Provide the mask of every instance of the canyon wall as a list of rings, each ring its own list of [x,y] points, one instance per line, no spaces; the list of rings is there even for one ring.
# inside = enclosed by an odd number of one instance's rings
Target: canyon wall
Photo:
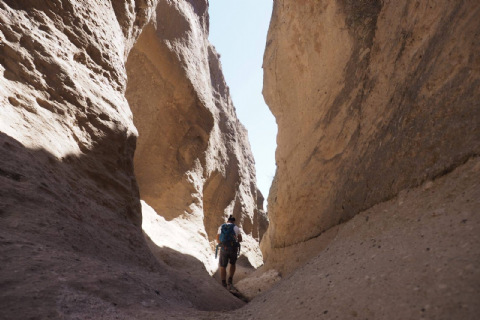
[[[254,164],[244,127],[238,122],[216,51],[208,42],[208,2],[204,0],[130,0],[94,1],[54,0],[1,0],[0,13],[0,318],[13,319],[42,318],[213,319],[372,318],[450,318],[473,319],[478,318],[479,206],[480,145],[479,92],[480,74],[479,5],[476,1],[276,0],[264,59],[265,80],[264,96],[278,122],[277,172],[269,196],[269,219],[263,210],[263,197],[255,186]],[[229,294],[210,276],[216,269],[212,246],[217,228],[228,214],[236,216],[246,238],[239,264],[249,270],[260,265],[259,239],[267,262],[262,272],[274,268],[291,275],[280,280],[274,271],[248,279],[245,283],[271,279],[272,289],[263,288],[248,306],[235,312],[207,312],[239,308],[244,304]]]
[[[264,96],[277,121],[279,129],[276,154],[277,172],[268,198],[270,226],[261,246],[268,266],[290,271],[308,257],[302,257],[305,243],[311,242],[325,231],[350,219],[360,212],[394,197],[402,190],[414,187],[445,174],[480,153],[480,61],[477,54],[480,49],[478,16],[480,5],[477,1],[348,1],[311,1],[275,0],[264,60]],[[311,250],[318,254],[321,246]]]
[[[258,247],[259,225],[254,167],[245,129],[238,121],[222,75],[217,54],[208,41],[207,1],[138,0],[134,1],[4,0],[0,3],[0,219],[1,263],[0,318],[133,318],[157,315],[166,310],[227,310],[241,306],[242,302],[230,295],[221,294],[221,285],[212,280],[204,268],[213,273],[211,243],[217,226],[229,212],[235,214],[247,236],[246,257],[253,265],[262,263]],[[168,233],[154,227],[171,228],[171,223],[184,232],[181,239],[174,239],[164,246],[159,245]],[[146,200],[144,218],[140,196]]]
[[[243,253],[255,269],[263,263],[258,245],[259,233],[255,168],[246,130],[238,120],[222,72],[218,54],[208,40],[208,8],[205,1],[160,1],[156,9],[156,18],[146,26],[130,54],[126,65],[128,80],[126,95],[133,113],[134,123],[140,132],[134,161],[137,180],[142,200],[162,217],[175,229],[186,231],[187,237],[181,236],[175,247],[200,259],[211,273],[216,269],[218,263],[212,254],[217,230],[229,214],[233,214],[244,233]],[[167,239],[153,229],[161,230],[165,228],[145,225],[144,229],[153,241],[163,245],[177,241],[173,235]]]

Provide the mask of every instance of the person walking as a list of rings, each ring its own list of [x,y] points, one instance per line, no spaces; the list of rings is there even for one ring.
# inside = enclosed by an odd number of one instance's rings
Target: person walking
[[[219,244],[221,248],[220,253],[220,259],[219,261],[222,285],[229,290],[234,290],[233,281],[233,277],[236,269],[235,264],[237,259],[237,255],[240,247],[240,243],[242,240],[242,236],[239,228],[235,224],[235,219],[231,214],[226,223],[219,227],[216,239]],[[226,282],[227,270],[226,270],[228,263],[230,263],[228,283]]]

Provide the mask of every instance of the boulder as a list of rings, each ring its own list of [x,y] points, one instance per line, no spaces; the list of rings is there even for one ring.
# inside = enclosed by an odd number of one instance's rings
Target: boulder
[[[238,291],[249,301],[261,293],[266,291],[270,289],[273,285],[281,280],[281,277],[277,271],[273,269],[271,269],[259,275],[252,275],[238,282],[235,286]]]

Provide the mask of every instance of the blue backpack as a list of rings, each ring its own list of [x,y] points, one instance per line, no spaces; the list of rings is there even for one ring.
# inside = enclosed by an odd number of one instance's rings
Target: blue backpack
[[[219,239],[222,244],[226,246],[231,246],[233,247],[237,241],[236,238],[236,234],[234,230],[235,225],[233,224],[223,224],[221,228],[221,233]]]

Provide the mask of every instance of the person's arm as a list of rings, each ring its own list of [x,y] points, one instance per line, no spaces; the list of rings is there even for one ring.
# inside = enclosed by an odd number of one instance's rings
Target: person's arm
[[[241,233],[240,228],[239,229],[236,225],[235,227],[235,231],[237,240],[237,242],[242,242],[242,237]]]
[[[220,238],[221,230],[222,226],[221,225],[218,229],[217,233],[216,238],[217,243],[220,244]]]

